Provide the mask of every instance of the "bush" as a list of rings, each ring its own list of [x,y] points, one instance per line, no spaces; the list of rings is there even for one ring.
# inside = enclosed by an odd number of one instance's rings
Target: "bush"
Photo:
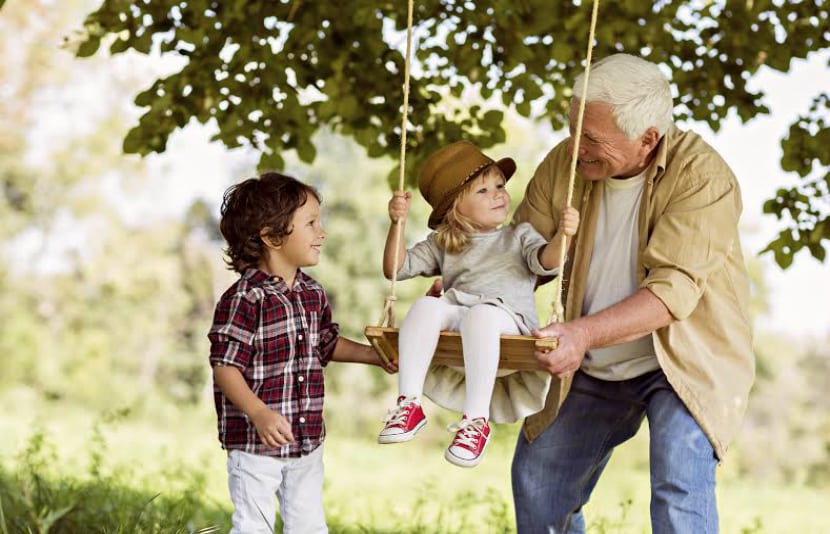
[[[201,489],[203,485],[200,476],[181,470],[177,473],[186,487],[183,491],[172,493],[162,490],[138,489],[126,468],[120,468],[109,474],[103,474],[100,461],[102,440],[97,428],[91,441],[91,466],[88,473],[72,474],[59,473],[56,468],[58,461],[53,445],[46,440],[43,433],[37,431],[29,440],[27,446],[16,461],[16,470],[0,466],[0,533],[5,534],[24,532],[65,534],[75,534],[79,532],[126,533],[206,533],[227,530],[227,509],[207,503]]]

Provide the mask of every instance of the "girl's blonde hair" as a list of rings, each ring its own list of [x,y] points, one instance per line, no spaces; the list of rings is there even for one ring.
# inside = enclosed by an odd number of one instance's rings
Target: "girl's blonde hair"
[[[475,233],[478,229],[474,222],[460,212],[459,205],[464,198],[471,193],[475,185],[486,175],[495,172],[502,176],[504,175],[498,167],[494,166],[487,169],[482,173],[467,182],[464,186],[456,195],[443,220],[435,231],[435,241],[437,246],[450,254],[459,254],[469,247],[471,235]]]

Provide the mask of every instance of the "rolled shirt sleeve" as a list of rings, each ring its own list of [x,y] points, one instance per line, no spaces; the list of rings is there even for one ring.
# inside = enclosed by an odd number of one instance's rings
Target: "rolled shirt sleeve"
[[[684,189],[676,193],[655,225],[651,236],[642,256],[647,275],[640,286],[651,290],[667,307],[674,318],[678,320],[684,319],[692,313],[704,292],[708,278],[715,272],[723,268],[734,244],[734,233],[723,230],[737,227],[741,209],[740,193],[731,171],[725,167],[722,173],[717,172],[718,165],[711,161],[704,165],[695,165],[707,171],[700,173],[689,171],[684,180],[676,182]]]
[[[215,312],[213,325],[208,335],[211,344],[209,358],[211,366],[224,365],[231,365],[243,371],[250,365],[255,351],[254,342],[259,321],[258,305],[247,298],[247,294],[240,293],[220,302]]]

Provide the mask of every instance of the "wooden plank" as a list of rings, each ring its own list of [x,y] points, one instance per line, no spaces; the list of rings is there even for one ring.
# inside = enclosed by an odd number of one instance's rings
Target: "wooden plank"
[[[540,339],[530,336],[504,335],[501,338],[501,354],[499,368],[503,369],[526,370],[539,370],[534,354],[536,350],[544,351],[555,350],[559,341],[555,338],[544,338]],[[364,332],[367,338],[381,357],[394,361],[398,359],[398,328],[368,326]],[[459,332],[443,331],[440,336],[433,363],[463,367],[463,358],[461,338]]]

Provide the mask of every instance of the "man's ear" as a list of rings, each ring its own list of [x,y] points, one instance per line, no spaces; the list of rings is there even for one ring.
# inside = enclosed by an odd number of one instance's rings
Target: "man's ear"
[[[652,151],[658,144],[660,140],[660,136],[658,131],[656,127],[649,127],[646,131],[641,138],[642,147],[644,148],[647,153]]]
[[[271,229],[270,227],[264,227],[260,232],[260,238],[267,247],[277,249],[281,247],[282,243],[282,239],[277,239],[270,235]]]

